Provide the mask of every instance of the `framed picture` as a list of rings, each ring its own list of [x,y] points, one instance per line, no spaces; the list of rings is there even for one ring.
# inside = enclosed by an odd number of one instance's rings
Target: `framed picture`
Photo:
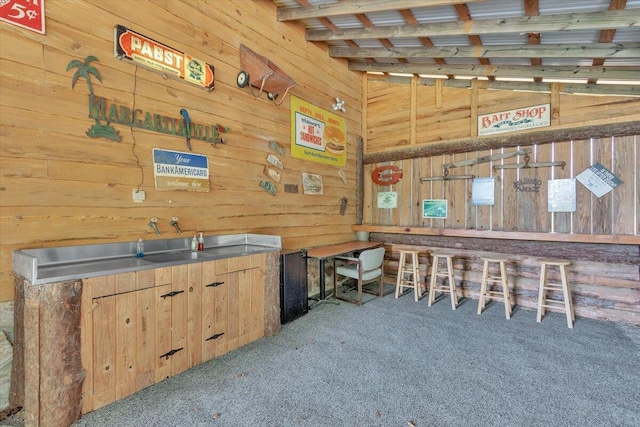
[[[388,209],[397,208],[397,192],[378,192],[377,197],[377,208],[382,209]]]
[[[423,202],[423,207],[422,218],[431,218],[446,219],[447,215],[448,204],[446,199],[424,199]]]

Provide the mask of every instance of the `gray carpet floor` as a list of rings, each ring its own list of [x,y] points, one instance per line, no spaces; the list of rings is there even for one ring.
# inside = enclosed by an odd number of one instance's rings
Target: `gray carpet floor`
[[[505,319],[503,305],[492,302],[481,316],[476,314],[477,300],[463,300],[454,312],[446,298],[428,308],[426,297],[416,303],[410,294],[396,300],[392,294],[381,298],[375,298],[361,307],[347,303],[318,305],[306,315],[284,326],[277,336],[267,337],[84,416],[75,426],[279,426],[640,426],[640,366],[639,327],[578,318],[573,330],[567,328],[564,314],[550,313],[538,325],[534,311],[516,309],[510,320]]]

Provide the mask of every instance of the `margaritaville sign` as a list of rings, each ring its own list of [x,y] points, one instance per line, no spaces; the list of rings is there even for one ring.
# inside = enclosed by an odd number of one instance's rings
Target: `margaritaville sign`
[[[128,60],[148,68],[159,71],[168,76],[174,77],[210,90],[214,90],[214,67],[207,63],[118,24],[115,28],[115,56],[119,59]]]
[[[182,136],[189,135],[190,139],[214,143],[220,142],[220,133],[228,132],[228,129],[220,125],[206,125],[193,123],[187,128],[184,119],[166,116],[137,109],[132,109],[126,106],[108,102],[108,99],[89,94],[89,117],[95,120],[97,124],[102,121],[106,121],[107,125],[94,125],[87,131],[87,135],[94,138],[101,137],[120,141],[120,136],[109,124],[118,124],[176,136]],[[112,137],[116,134],[117,138]]]
[[[541,127],[550,126],[550,104],[543,104],[516,109],[498,112],[478,116],[478,136],[510,132]]]

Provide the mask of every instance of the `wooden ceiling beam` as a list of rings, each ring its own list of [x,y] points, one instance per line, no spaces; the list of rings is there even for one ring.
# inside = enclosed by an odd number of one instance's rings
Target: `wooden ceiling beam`
[[[383,11],[393,11],[401,9],[405,9],[427,7],[446,6],[460,3],[461,0],[353,0],[344,0],[339,2],[298,7],[279,8],[277,12],[277,17],[278,21],[287,21],[304,19],[345,15],[362,14]],[[464,0],[468,3],[482,0]]]
[[[435,57],[442,58],[587,58],[640,58],[640,42],[633,43],[607,43],[585,44],[507,45],[457,46],[409,47],[377,48],[353,48],[333,46],[329,48],[329,54],[333,57],[360,58],[431,58]]]
[[[615,35],[616,31],[615,29],[602,29],[600,35],[599,42],[603,43],[607,43],[612,42]],[[611,0],[610,3],[609,10],[621,10],[625,9],[626,5],[626,0]],[[599,66],[604,65],[605,58],[601,57],[595,57],[592,64],[594,66]],[[590,79],[588,83],[596,83],[596,79]]]
[[[622,85],[600,84],[561,83],[557,85],[559,93],[564,94],[607,95],[613,96],[640,97],[640,85]],[[499,81],[479,81],[478,86],[483,89],[528,92],[537,92],[552,93],[551,83],[539,82]],[[453,79],[442,81],[443,87],[456,88],[471,88],[471,80]],[[399,84],[411,84],[411,77],[395,76],[387,76],[379,76],[379,80],[384,80],[390,83]],[[436,79],[428,78],[420,78],[416,84],[426,86],[436,86]],[[375,78],[371,75],[370,79]]]
[[[580,79],[599,78],[636,81],[640,75],[640,67],[585,67],[563,66],[544,66],[536,67],[532,66],[472,65],[447,65],[415,64],[364,63],[349,61],[349,70],[354,71],[411,74],[446,75],[451,75],[471,77],[498,77],[517,78],[525,76],[555,79]]]
[[[538,32],[537,33],[558,31],[589,30],[607,28],[613,29],[617,28],[640,27],[640,9],[620,10],[524,17],[473,20],[464,22],[457,21],[438,23],[423,24],[408,26],[404,25],[382,26],[371,28],[358,28],[334,30],[306,30],[306,41],[315,41],[345,40],[422,37],[497,34]],[[388,2],[395,6],[396,2]]]
[[[637,135],[640,131],[640,121],[633,120],[626,122],[596,124],[574,127],[568,127],[521,132],[469,138],[416,145],[397,148],[381,152],[370,153],[363,156],[363,161],[365,165],[385,162],[428,157],[444,154],[452,154],[480,150],[495,149],[546,143],[618,136]]]

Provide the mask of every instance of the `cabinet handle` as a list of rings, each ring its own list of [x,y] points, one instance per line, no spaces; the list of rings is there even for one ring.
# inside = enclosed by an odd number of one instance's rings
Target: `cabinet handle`
[[[161,360],[163,358],[166,358],[168,361],[168,358],[179,351],[183,350],[183,348],[179,348],[177,349],[173,349],[166,353],[160,356]]]
[[[205,341],[214,340],[224,335],[224,333],[218,333],[216,334],[215,334],[205,340]]]
[[[172,297],[179,294],[185,292],[183,291],[173,291],[168,293],[160,296],[163,298],[170,297]]]
[[[225,283],[226,282],[213,282],[205,286],[208,287],[216,287],[221,285]]]

